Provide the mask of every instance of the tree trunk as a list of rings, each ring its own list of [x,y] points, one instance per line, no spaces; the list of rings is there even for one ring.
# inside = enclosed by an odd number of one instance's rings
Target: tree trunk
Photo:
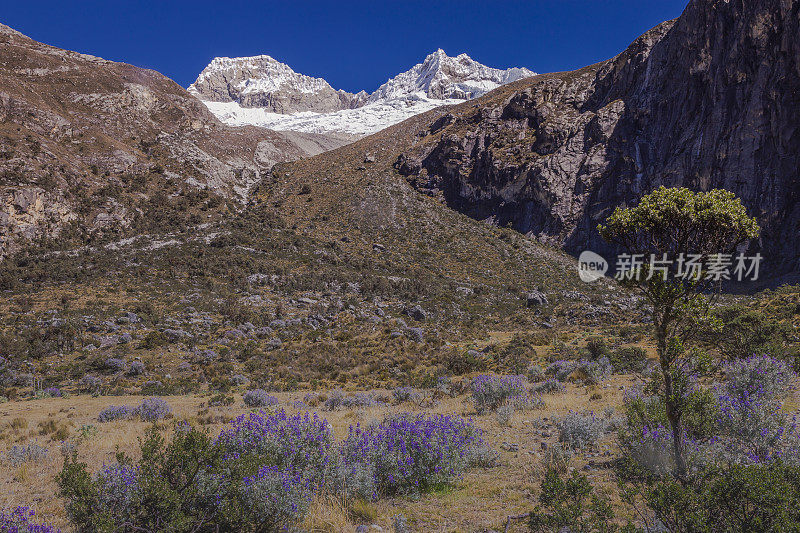
[[[686,479],[687,471],[685,459],[681,417],[680,409],[675,405],[677,400],[674,396],[674,392],[672,380],[671,363],[668,357],[667,350],[667,329],[665,325],[661,324],[656,327],[657,349],[664,380],[666,414],[671,427],[673,438],[673,453],[675,465],[675,470],[674,474],[679,480],[683,481]]]

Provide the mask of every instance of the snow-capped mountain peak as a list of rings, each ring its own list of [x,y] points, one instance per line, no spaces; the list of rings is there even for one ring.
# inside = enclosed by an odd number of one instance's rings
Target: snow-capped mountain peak
[[[219,57],[212,60],[188,89],[193,94],[208,102],[235,102],[244,107],[262,107],[277,113],[289,113],[303,111],[331,111],[353,107],[362,103],[367,97],[366,93],[354,95],[345,91],[336,91],[325,79],[297,73],[289,66],[267,55],[236,58]]]
[[[361,91],[355,94],[335,89],[325,80],[297,73],[287,65],[267,55],[236,58],[216,58],[203,70],[189,90],[201,99],[218,118],[229,125],[251,124],[273,129],[321,133],[333,133],[360,136],[372,133],[417,114],[442,105],[453,104],[478,97],[498,86],[536,74],[526,68],[495,69],[477,62],[464,53],[452,58],[439,48],[409,70],[390,79],[371,94]]]
[[[435,99],[458,99],[465,100],[477,97],[503,84],[536,74],[526,68],[512,68],[504,70],[488,67],[474,60],[464,53],[454,57],[449,56],[440,48],[426,57],[423,62],[389,80],[376,90],[369,98],[370,102],[406,97],[422,93],[425,97]]]

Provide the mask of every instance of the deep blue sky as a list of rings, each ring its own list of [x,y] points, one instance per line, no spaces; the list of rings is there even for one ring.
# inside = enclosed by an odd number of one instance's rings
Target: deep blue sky
[[[47,44],[158,70],[186,87],[213,57],[268,54],[290,65],[297,72],[326,78],[335,88],[372,91],[389,78],[421,61],[426,55],[441,46],[450,56],[465,52],[478,61],[493,67],[525,66],[539,72],[570,70],[612,57],[648,28],[680,14],[689,0],[539,0],[521,1],[481,0],[439,1],[435,0],[305,1],[294,0],[245,2],[213,0],[135,2],[112,0],[93,1],[3,0],[0,21]]]

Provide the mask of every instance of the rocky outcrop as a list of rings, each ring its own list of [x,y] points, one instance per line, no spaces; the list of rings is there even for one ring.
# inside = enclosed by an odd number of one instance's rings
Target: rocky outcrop
[[[606,250],[595,229],[614,207],[634,202],[644,193],[660,185],[683,186],[701,190],[719,187],[734,191],[764,226],[761,240],[751,244],[769,254],[772,272],[783,272],[796,267],[800,249],[796,244],[800,218],[798,170],[800,163],[800,0],[692,0],[681,17],[650,30],[614,59],[576,71],[544,75],[505,86],[470,104],[456,107],[419,134],[417,143],[401,154],[395,166],[419,189],[441,198],[451,206],[474,217],[514,228],[575,252],[585,249]]]
[[[138,226],[145,229],[153,223],[182,226],[219,217],[247,200],[250,189],[275,163],[296,159],[345,144],[316,135],[290,136],[255,127],[233,128],[221,124],[199,100],[160,73],[40,44],[0,24],[0,257],[23,241],[59,235],[65,226],[72,226],[86,239],[118,234]]]

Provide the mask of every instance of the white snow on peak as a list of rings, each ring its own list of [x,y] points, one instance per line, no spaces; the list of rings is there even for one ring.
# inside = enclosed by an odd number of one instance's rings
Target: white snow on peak
[[[371,134],[416,115],[443,105],[451,105],[464,102],[458,99],[442,100],[408,97],[370,103],[361,107],[325,113],[303,112],[288,114],[272,113],[263,108],[246,108],[235,102],[204,102],[211,112],[224,123],[234,126],[253,125],[279,131],[297,131],[313,133],[340,133],[359,137]]]
[[[273,113],[259,107],[244,107],[240,101],[203,101],[223,123],[236,126],[254,125],[276,130],[285,130],[318,133],[341,133],[358,136],[368,135],[411,117],[439,106],[456,104],[482,95],[506,83],[537,75],[526,68],[495,69],[481,64],[464,54],[452,57],[439,49],[426,57],[423,62],[389,80],[370,95],[362,91],[356,95],[361,103],[357,108],[328,112],[299,112],[288,114]],[[205,83],[207,77],[224,71],[226,79],[243,79],[236,88],[242,94],[292,89],[304,94],[333,89],[324,79],[311,77],[296,73],[288,66],[267,55],[241,58],[216,58],[204,70],[189,90],[199,96],[194,87]]]
[[[233,85],[241,95],[256,93],[268,93],[280,90],[291,90],[306,94],[312,94],[327,90],[334,90],[326,80],[297,73],[289,66],[267,55],[254,56],[237,58],[217,57],[201,72],[194,84],[189,87],[189,92],[199,94],[197,88],[214,75],[222,74],[225,78],[239,80]]]
[[[441,48],[426,57],[424,61],[384,83],[370,97],[369,102],[401,98],[421,93],[431,99],[458,99],[465,100],[475,98],[506,83],[535,75],[535,73],[525,68],[512,68],[505,70],[488,67],[470,58],[467,54],[463,53],[455,57],[448,56]]]

